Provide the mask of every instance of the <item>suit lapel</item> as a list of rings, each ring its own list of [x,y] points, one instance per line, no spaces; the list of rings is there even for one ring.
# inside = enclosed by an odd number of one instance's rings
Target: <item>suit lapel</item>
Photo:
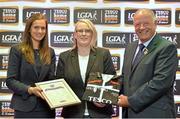
[[[86,73],[85,86],[87,82],[87,78],[94,64],[96,57],[96,49],[91,50],[93,49],[91,49],[89,57],[88,65],[87,68]]]
[[[36,68],[37,67],[33,64],[32,66],[35,74],[37,78],[35,79],[38,79],[38,74]]]
[[[46,75],[44,74],[47,74],[49,67],[48,65],[42,65],[41,67],[41,71],[39,76],[38,79],[39,81],[43,81],[43,80]]]
[[[135,43],[134,41],[131,45],[130,43],[130,46],[126,48],[127,55],[128,56],[124,58],[127,58],[123,60],[126,60],[127,64],[127,71],[130,75],[132,71],[132,64],[134,55],[136,51],[136,48],[138,44],[137,40]]]
[[[88,64],[86,72],[86,78],[87,76],[91,70],[93,65],[94,65],[94,62],[96,58],[96,50],[94,49],[95,50],[91,50],[90,52]]]
[[[142,59],[143,59],[155,49],[157,45],[158,41],[157,36],[158,38],[157,34],[152,40],[147,47],[147,54],[145,54],[141,57],[139,62],[134,66],[133,65],[132,74],[133,72],[140,63],[141,63]]]
[[[77,49],[73,49],[71,52],[71,56],[72,60],[71,59],[72,63],[71,61],[72,67],[73,68],[72,71],[74,69],[75,74],[78,74],[75,76],[77,76],[79,80],[80,78],[82,82],[82,77],[81,76],[79,64],[78,57]]]
[[[160,36],[156,35],[155,36],[148,46],[147,47],[148,51],[147,55],[153,51],[158,45],[159,39],[158,41],[159,38],[158,37]]]
[[[132,46],[130,50],[130,54],[129,52],[130,56],[129,55],[130,60],[130,65],[129,69],[133,70],[132,69],[132,65],[134,57],[136,51],[137,45],[138,47],[138,42],[137,41],[133,44],[132,45]]]

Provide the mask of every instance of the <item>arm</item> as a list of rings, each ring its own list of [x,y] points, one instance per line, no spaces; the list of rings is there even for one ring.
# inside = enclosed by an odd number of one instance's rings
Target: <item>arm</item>
[[[15,47],[13,47],[10,49],[9,60],[8,65],[7,78],[6,83],[7,87],[15,93],[19,95],[26,96],[24,95],[28,95],[28,90],[29,86],[20,81],[19,76],[20,78],[21,65],[22,55],[19,50]]]

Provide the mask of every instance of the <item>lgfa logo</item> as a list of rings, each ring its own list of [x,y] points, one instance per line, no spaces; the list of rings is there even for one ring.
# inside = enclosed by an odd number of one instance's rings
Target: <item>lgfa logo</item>
[[[91,11],[87,12],[78,12],[77,15],[77,19],[89,19],[95,21],[97,20],[97,11],[95,10],[92,11],[90,12]]]
[[[2,43],[17,43],[21,42],[22,37],[22,33],[18,33],[20,34],[9,35],[11,34],[2,35]]]

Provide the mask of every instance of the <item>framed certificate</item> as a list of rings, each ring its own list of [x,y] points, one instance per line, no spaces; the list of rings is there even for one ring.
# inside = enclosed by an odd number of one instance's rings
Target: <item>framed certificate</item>
[[[62,107],[70,105],[72,105],[77,104],[82,102],[80,100],[69,86],[64,79],[57,79],[55,80],[54,80],[42,82],[35,83],[35,85],[43,90],[42,94],[47,102],[49,104],[50,108]]]

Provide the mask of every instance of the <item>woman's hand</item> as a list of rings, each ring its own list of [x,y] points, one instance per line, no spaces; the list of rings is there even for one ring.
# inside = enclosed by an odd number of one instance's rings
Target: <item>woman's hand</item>
[[[34,95],[43,99],[45,99],[42,94],[42,90],[38,87],[30,87],[28,88],[28,92],[30,95],[34,94]]]

